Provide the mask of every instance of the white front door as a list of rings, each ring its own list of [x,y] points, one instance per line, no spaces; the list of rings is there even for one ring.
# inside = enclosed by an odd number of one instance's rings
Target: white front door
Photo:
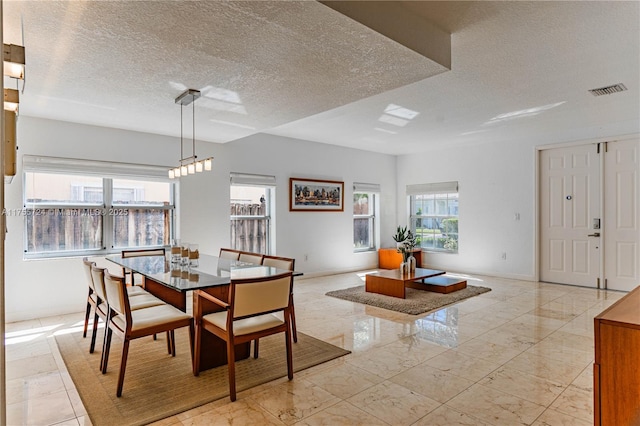
[[[630,291],[640,284],[640,139],[621,141],[607,142],[605,151],[604,198],[604,245],[606,249],[604,254],[605,286],[609,289]]]
[[[600,230],[596,220],[600,219],[600,160],[597,143],[579,146],[544,150],[540,152],[540,266],[540,277],[543,281],[593,287],[597,287],[600,274]]]

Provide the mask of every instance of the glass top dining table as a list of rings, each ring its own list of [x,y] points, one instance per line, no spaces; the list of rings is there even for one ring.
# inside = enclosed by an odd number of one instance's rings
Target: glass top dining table
[[[172,263],[167,256],[148,256],[128,257],[124,258],[120,255],[112,255],[105,258],[110,261],[174,290],[181,292],[203,289],[230,284],[231,279],[259,278],[281,274],[289,271],[272,267],[251,263],[225,259],[209,255],[200,255],[197,266],[183,266]],[[295,277],[303,274],[294,272]]]

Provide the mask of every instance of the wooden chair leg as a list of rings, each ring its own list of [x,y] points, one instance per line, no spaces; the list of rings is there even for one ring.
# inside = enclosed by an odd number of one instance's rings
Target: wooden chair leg
[[[167,331],[166,334],[167,342],[167,346],[168,354],[172,354],[171,336],[171,335],[170,331]]]
[[[88,301],[87,303],[85,316],[83,332],[83,338],[86,338],[88,327],[89,319],[91,311],[91,303]]]
[[[194,339],[192,356],[193,366],[193,372],[194,376],[198,376],[200,371],[200,359],[201,343],[202,325],[195,325],[195,334]]]
[[[107,351],[107,338],[109,338],[109,348],[110,346],[110,340],[111,336],[108,333],[112,331],[106,327],[105,326],[105,330],[103,334],[102,349],[100,364],[100,371],[102,371],[103,369],[105,354]],[[104,367],[104,370],[106,373],[106,367]]]
[[[259,354],[259,339],[255,339],[254,342],[254,359],[257,359]]]
[[[93,324],[91,341],[90,346],[90,353],[93,353],[95,348],[95,344],[99,319],[97,312],[94,315],[94,319]]]
[[[288,379],[291,380],[293,379],[293,371],[292,352],[291,331],[289,322],[287,322],[287,329],[285,333],[285,338],[287,362]]]
[[[192,363],[193,366],[194,358],[194,321],[192,318],[189,325],[189,336],[190,352]]]
[[[104,352],[102,356],[102,361],[101,366],[102,374],[106,374],[108,362],[112,332],[110,328],[107,328],[105,331],[106,335],[104,348]]]
[[[227,361],[228,367],[229,381],[230,399],[232,402],[236,400],[236,394],[235,371],[235,349],[233,340],[230,336],[227,341]]]
[[[121,397],[122,393],[124,379],[129,347],[129,340],[125,339],[123,343],[123,347],[121,364],[118,382],[117,393],[117,397]]]
[[[175,335],[175,330],[172,330],[169,332],[170,336],[170,341],[171,345],[170,349],[170,353],[174,358],[176,355]]]
[[[293,294],[290,294],[290,316],[291,326],[293,338],[293,343],[297,343],[298,339],[297,338],[297,331],[295,317],[295,312],[293,300]]]

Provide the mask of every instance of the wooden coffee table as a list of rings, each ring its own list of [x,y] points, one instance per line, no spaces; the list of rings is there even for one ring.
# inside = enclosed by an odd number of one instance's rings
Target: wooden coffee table
[[[406,298],[405,288],[409,287],[432,291],[428,284],[415,281],[423,281],[432,277],[436,277],[445,274],[446,271],[418,268],[415,271],[401,276],[399,269],[387,270],[377,272],[365,275],[365,288],[366,292],[376,293],[399,298]],[[466,282],[463,284],[466,286]]]

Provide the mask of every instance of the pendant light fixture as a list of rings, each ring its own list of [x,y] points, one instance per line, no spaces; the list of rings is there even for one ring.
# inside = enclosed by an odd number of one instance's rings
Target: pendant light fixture
[[[168,174],[169,178],[172,179],[204,171],[211,171],[213,157],[198,161],[195,149],[195,105],[194,101],[201,96],[201,92],[194,89],[188,89],[175,99],[175,103],[180,104],[181,108],[181,119],[180,142],[181,148],[179,165],[175,168],[169,169]],[[183,148],[183,107],[193,103],[192,126],[192,156],[188,157],[184,157]]]

